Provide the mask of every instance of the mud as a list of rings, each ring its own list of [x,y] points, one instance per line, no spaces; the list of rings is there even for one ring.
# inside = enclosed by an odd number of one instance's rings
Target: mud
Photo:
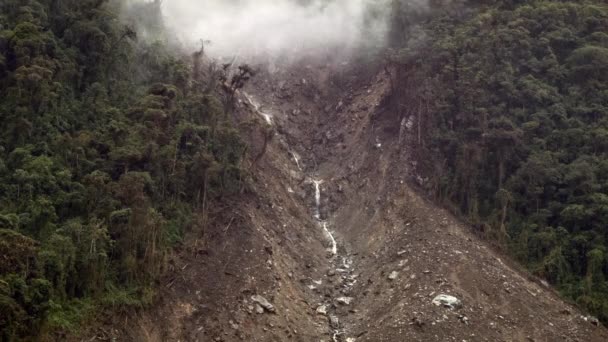
[[[250,163],[251,183],[244,194],[223,203],[224,208],[213,215],[215,219],[205,230],[192,233],[187,242],[171,259],[171,270],[161,283],[162,297],[154,309],[129,317],[120,323],[120,339],[138,341],[334,341],[339,342],[388,341],[608,341],[606,328],[591,324],[577,308],[564,302],[549,288],[515,267],[472,234],[467,226],[420,194],[413,180],[425,178],[415,169],[410,119],[398,117],[383,105],[391,85],[382,71],[370,78],[350,77],[358,74],[347,64],[332,65],[312,63],[259,74],[248,87],[238,106],[237,121],[255,120],[257,127],[272,125],[275,135],[266,152],[257,164]],[[439,293],[459,298],[463,305],[452,309],[432,304]],[[254,128],[243,132],[254,156],[263,144]],[[260,311],[250,299],[255,295],[264,296],[273,306],[276,312]]]

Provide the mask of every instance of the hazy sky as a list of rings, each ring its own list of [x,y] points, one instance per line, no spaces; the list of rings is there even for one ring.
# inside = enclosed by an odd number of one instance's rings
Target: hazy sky
[[[373,39],[376,43],[385,37],[386,18],[383,14],[370,21],[368,4],[386,0],[196,0],[164,0],[163,9],[168,25],[176,31],[182,42],[193,47],[199,47],[201,38],[213,42],[206,51],[213,56],[252,55],[267,54],[274,55],[284,52],[300,51],[304,50],[308,52],[334,50],[347,51],[362,45],[364,32],[366,36],[366,43]]]

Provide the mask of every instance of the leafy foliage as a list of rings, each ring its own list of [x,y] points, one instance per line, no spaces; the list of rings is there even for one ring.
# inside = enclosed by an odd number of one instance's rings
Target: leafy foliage
[[[146,13],[145,17],[131,18],[138,24],[145,39],[137,40],[138,32],[118,20],[117,12],[122,3],[103,0],[3,0],[0,4],[0,120],[3,124],[0,130],[0,313],[0,340],[9,341],[36,334],[43,328],[75,328],[82,315],[106,306],[120,308],[143,305],[151,301],[154,282],[163,270],[168,249],[190,225],[192,213],[201,207],[205,209],[220,197],[240,190],[241,174],[240,163],[245,147],[212,91],[201,92],[200,77],[193,77],[187,61],[170,53],[163,42],[159,2],[140,4],[132,13]]]
[[[432,151],[435,157],[425,164],[434,173],[428,185],[442,201],[452,203],[478,227],[481,233],[505,246],[535,273],[557,286],[565,296],[578,302],[608,323],[608,255],[606,251],[608,244],[608,146],[606,141],[608,129],[608,7],[600,1],[496,1],[479,5],[477,12],[457,21],[453,16],[438,16],[424,26],[425,40],[416,52],[404,48],[396,58],[400,75],[417,80],[427,87],[412,90],[410,99],[427,99],[431,105],[421,115],[425,136],[421,148]],[[402,78],[401,88],[408,86]]]

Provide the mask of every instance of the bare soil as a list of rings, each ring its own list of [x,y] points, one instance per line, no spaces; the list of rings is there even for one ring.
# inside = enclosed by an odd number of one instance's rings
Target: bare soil
[[[348,64],[312,62],[259,74],[245,91],[261,105],[257,110],[272,116],[273,139],[260,161],[251,165],[251,184],[243,195],[229,200],[216,221],[203,232],[194,233],[171,260],[171,270],[161,282],[161,299],[153,309],[121,320],[116,326],[118,341],[348,341],[608,341],[608,330],[591,323],[580,310],[560,299],[552,289],[520,270],[471,233],[469,227],[427,199],[417,190],[416,181],[422,179],[412,158],[414,131],[383,105],[391,87],[384,72],[368,79],[352,77],[353,71]],[[242,95],[237,116],[254,157],[262,150],[265,120]],[[313,179],[321,180],[319,214],[338,244],[338,254],[329,253],[330,239],[313,216],[316,206]],[[431,302],[439,293],[454,296],[462,302],[462,307],[452,309],[435,305]],[[275,312],[260,309],[251,298],[260,294],[274,306]]]

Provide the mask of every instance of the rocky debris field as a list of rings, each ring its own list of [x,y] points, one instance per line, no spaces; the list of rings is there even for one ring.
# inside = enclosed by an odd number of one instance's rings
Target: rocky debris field
[[[417,173],[415,160],[411,160],[414,118],[398,118],[383,105],[391,85],[383,73],[369,79],[343,76],[356,73],[346,64],[310,64],[260,74],[240,97],[237,120],[255,123],[242,130],[253,156],[263,150],[263,130],[271,129],[276,133],[258,163],[251,163],[251,185],[240,198],[231,200],[207,230],[193,235],[171,260],[172,270],[162,282],[162,300],[156,308],[124,322],[123,339],[147,341],[311,341],[320,342],[409,341],[608,341],[608,331],[593,319],[558,298],[552,289],[520,270],[469,232],[469,228],[416,190],[425,177]]]

